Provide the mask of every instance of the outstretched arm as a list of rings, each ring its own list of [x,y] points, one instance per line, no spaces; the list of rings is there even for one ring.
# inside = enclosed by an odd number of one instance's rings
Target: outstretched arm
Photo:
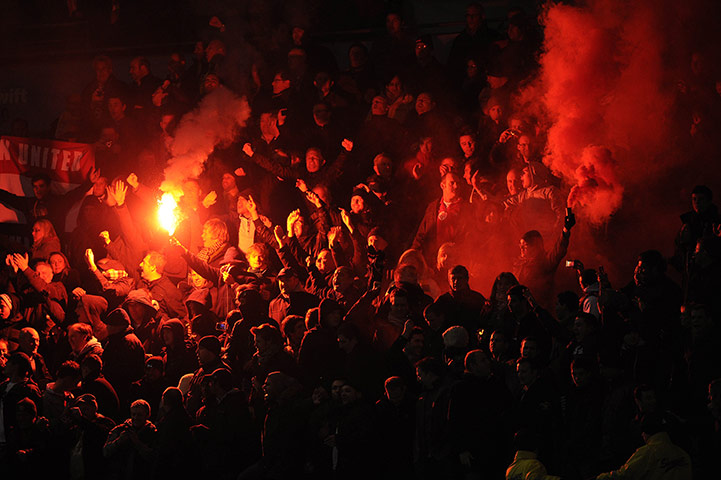
[[[286,179],[297,178],[297,170],[290,166],[285,166],[273,161],[266,157],[254,151],[248,142],[246,143],[243,148],[244,153],[255,163],[265,170],[279,177]]]

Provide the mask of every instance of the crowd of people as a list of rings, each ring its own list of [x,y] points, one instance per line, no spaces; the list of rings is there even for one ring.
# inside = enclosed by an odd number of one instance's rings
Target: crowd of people
[[[629,283],[612,285],[603,269],[586,268],[579,259],[565,261],[577,274],[578,288],[559,292],[553,281],[571,242],[577,216],[565,206],[569,187],[542,162],[546,134],[541,120],[513,110],[512,97],[536,71],[541,38],[537,24],[520,9],[510,9],[504,33],[489,29],[480,3],[467,6],[465,28],[454,40],[445,66],[434,57],[433,37],[411,35],[397,12],[387,14],[386,32],[368,48],[359,42],[348,49],[349,69],[341,70],[332,52],[294,25],[272,50],[249,44],[219,18],[210,20],[216,37],[198,44],[191,62],[173,52],[165,80],[154,75],[146,57],[132,59],[129,85],[116,78],[110,56],[94,58],[95,79],[69,101],[54,127],[55,139],[94,143],[96,164],[85,183],[63,195],[53,193],[48,175],[33,176],[33,196],[23,197],[0,190],[0,203],[23,213],[33,231],[30,249],[4,242],[0,278],[0,455],[5,473],[21,478],[183,478],[200,475],[226,479],[355,478],[421,479],[654,478],[711,478],[721,444],[721,219],[708,186],[696,185],[670,257],[656,250],[640,251]],[[247,97],[252,118],[232,143],[217,145],[201,176],[183,181],[176,230],[161,229],[156,212],[163,172],[178,137],[183,116],[218,89]],[[687,120],[685,142],[709,145],[707,123],[721,108],[702,118],[696,112],[719,106],[719,84],[695,56],[693,72],[679,93],[679,121]],[[471,287],[488,265],[503,265],[486,295]],[[76,228],[66,229],[67,213],[80,203]],[[680,286],[667,271],[677,269]]]

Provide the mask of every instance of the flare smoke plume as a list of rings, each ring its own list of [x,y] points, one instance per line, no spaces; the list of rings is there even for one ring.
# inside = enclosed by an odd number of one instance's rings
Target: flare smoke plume
[[[669,50],[678,50],[678,39],[668,27],[674,16],[680,15],[678,2],[659,0],[589,0],[578,6],[548,4],[542,17],[545,37],[539,77],[523,92],[518,100],[522,108],[549,122],[548,139],[544,162],[572,188],[569,202],[587,222],[598,225],[606,222],[621,206],[624,189],[631,187],[643,171],[645,180],[659,172],[658,157],[668,146],[671,108],[673,104],[675,83],[669,64]]]
[[[245,97],[239,97],[228,89],[220,86],[205,96],[196,108],[182,117],[170,148],[172,157],[168,161],[164,174],[165,178],[160,188],[165,192],[177,193],[185,180],[198,178],[203,171],[206,160],[216,146],[232,142],[239,129],[245,126],[250,114],[250,108]]]

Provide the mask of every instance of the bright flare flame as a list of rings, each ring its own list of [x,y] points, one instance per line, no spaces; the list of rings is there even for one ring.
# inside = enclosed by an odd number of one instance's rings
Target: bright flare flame
[[[177,208],[177,202],[171,193],[164,193],[158,203],[159,207],[157,212],[159,224],[167,231],[169,235],[173,235],[179,222],[179,218]]]

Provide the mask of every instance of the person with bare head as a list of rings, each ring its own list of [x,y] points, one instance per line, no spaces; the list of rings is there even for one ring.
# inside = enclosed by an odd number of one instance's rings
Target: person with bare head
[[[151,73],[150,63],[146,57],[138,56],[131,60],[129,68],[129,74],[132,80],[132,84],[129,91],[130,99],[129,103],[132,109],[136,110],[149,109],[152,105],[152,95],[162,82]]]
[[[154,468],[152,462],[155,455],[155,446],[158,434],[155,425],[149,421],[151,414],[151,408],[147,401],[140,399],[133,402],[130,407],[130,418],[126,420],[111,430],[103,448],[104,455],[120,474],[127,478],[146,478],[150,476]]]
[[[455,265],[448,273],[448,283],[451,290],[437,298],[436,302],[444,311],[444,316],[449,319],[452,319],[453,324],[461,325],[471,334],[477,331],[480,327],[481,312],[485,309],[486,299],[482,294],[470,288],[469,283],[469,273],[467,268],[462,265]],[[473,334],[473,344],[477,344],[477,336]]]
[[[182,301],[182,295],[178,289],[164,273],[167,260],[165,255],[156,251],[149,251],[145,256],[139,266],[141,276],[141,280],[137,284],[137,288],[142,288],[148,290],[153,298],[158,304],[160,312],[171,318],[183,318],[187,313]]]
[[[472,2],[465,9],[465,29],[455,37],[452,43],[447,63],[454,84],[459,84],[463,76],[464,63],[467,58],[476,58],[481,69],[485,68],[492,52],[492,43],[500,38],[498,33],[488,28],[484,9],[480,2]]]
[[[377,74],[384,78],[388,75],[395,69],[408,69],[413,63],[413,37],[409,34],[403,17],[400,11],[394,10],[389,10],[385,16],[385,32],[373,42],[370,55]]]
[[[461,179],[456,173],[450,172],[443,175],[440,186],[442,191],[441,198],[431,203],[427,208],[423,220],[419,226],[411,248],[422,250],[427,258],[431,258],[441,244],[448,242],[460,243],[464,241],[466,233],[465,222],[465,216],[467,208],[467,204],[461,195]]]
[[[68,299],[67,291],[62,283],[53,281],[53,271],[51,266],[43,261],[36,262],[34,269],[29,268],[29,255],[16,253],[7,256],[6,262],[16,273],[21,274],[28,280],[29,285],[22,293],[21,298],[30,300],[34,294],[40,294],[40,301],[29,302],[24,313],[26,319],[30,325],[40,332],[46,332],[56,324],[62,324],[66,318],[66,307]]]
[[[20,330],[18,341],[18,350],[26,354],[30,360],[32,369],[32,378],[42,390],[52,379],[44,358],[38,351],[40,344],[40,338],[38,333],[33,327],[26,327]]]
[[[93,167],[88,173],[88,178],[80,185],[63,194],[53,193],[51,177],[45,173],[39,173],[32,176],[31,181],[34,196],[20,196],[0,188],[0,203],[7,207],[20,211],[30,223],[40,219],[45,219],[50,221],[55,230],[61,234],[65,232],[65,219],[71,208],[84,197],[87,192],[100,177],[100,172]],[[53,250],[49,250],[48,253],[60,250],[58,247]]]
[[[93,59],[92,64],[94,72],[94,79],[83,90],[81,95],[83,108],[90,112],[93,120],[96,121],[100,120],[107,112],[107,104],[110,93],[117,95],[126,91],[128,87],[114,76],[112,60],[106,55],[98,55]]]

